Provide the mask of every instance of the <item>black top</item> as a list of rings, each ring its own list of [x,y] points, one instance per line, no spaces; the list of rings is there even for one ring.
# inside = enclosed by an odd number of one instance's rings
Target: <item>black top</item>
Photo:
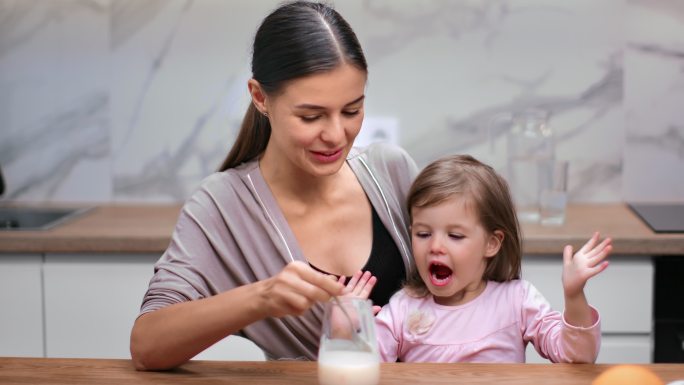
[[[372,246],[369,258],[361,271],[369,271],[377,278],[377,282],[369,297],[374,305],[382,306],[386,305],[393,294],[400,289],[405,277],[405,269],[401,254],[396,244],[390,234],[381,221],[374,208],[372,209],[373,235]],[[320,269],[315,266],[310,264],[314,269],[327,274],[330,274]],[[335,276],[339,278],[339,275],[331,274]],[[348,282],[350,277],[346,277]]]

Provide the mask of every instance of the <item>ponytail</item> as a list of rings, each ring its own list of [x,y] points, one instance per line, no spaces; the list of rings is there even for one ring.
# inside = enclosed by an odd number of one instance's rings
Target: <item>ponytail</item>
[[[239,133],[233,146],[218,171],[224,171],[256,158],[264,151],[268,143],[271,131],[269,119],[257,110],[253,103],[250,103],[242,123]]]

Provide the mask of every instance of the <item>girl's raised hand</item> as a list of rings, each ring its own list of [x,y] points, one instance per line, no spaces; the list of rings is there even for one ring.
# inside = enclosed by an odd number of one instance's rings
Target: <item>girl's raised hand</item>
[[[563,268],[562,279],[564,291],[566,297],[573,297],[583,292],[584,286],[589,279],[594,276],[605,270],[608,265],[608,261],[604,260],[612,250],[612,241],[609,237],[598,243],[600,233],[596,231],[589,241],[573,255],[573,248],[569,245],[565,246],[563,254]]]
[[[359,297],[359,298],[368,299],[371,292],[377,282],[377,278],[368,271],[365,272],[357,271],[349,280],[346,284],[343,293],[344,296]],[[372,306],[373,314],[377,314],[380,310],[380,306]],[[341,276],[338,281],[343,284],[345,284],[345,277]]]

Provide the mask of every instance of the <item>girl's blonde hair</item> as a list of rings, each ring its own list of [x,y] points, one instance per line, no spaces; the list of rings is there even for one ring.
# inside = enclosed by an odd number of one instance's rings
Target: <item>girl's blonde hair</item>
[[[436,160],[423,169],[412,184],[407,199],[410,221],[413,222],[413,209],[433,206],[456,196],[465,197],[475,210],[481,224],[490,235],[496,230],[502,231],[504,236],[500,250],[494,257],[488,258],[483,279],[501,282],[520,278],[521,270],[522,239],[518,221],[507,183],[493,168],[468,155],[453,155]],[[429,293],[416,268],[404,286],[414,295],[423,297]]]

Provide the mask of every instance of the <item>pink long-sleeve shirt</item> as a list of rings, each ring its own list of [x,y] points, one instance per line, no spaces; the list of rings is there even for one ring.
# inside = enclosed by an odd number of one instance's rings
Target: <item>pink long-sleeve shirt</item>
[[[523,279],[500,283],[488,280],[485,290],[476,298],[465,304],[457,306],[446,306],[435,303],[431,295],[420,298],[411,297],[404,289],[396,293],[376,317],[377,334],[380,353],[383,361],[424,362],[525,362],[525,349],[528,342],[532,343],[539,354],[553,362],[576,362],[588,363],[595,362],[600,346],[600,318],[596,309],[592,307],[593,324],[589,327],[578,327],[568,324],[560,313],[552,310],[549,303],[533,285]]]

